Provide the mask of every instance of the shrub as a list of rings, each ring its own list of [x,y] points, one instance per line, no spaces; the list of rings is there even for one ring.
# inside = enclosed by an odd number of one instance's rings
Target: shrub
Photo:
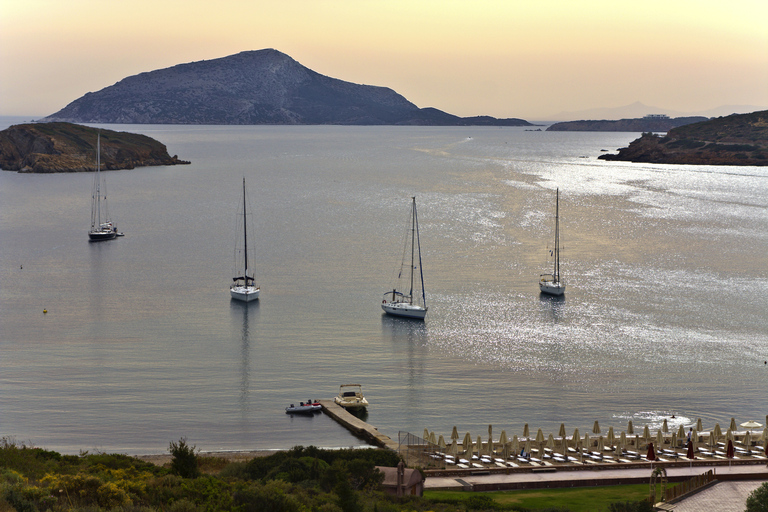
[[[198,464],[198,457],[195,451],[196,447],[188,445],[186,438],[182,437],[178,443],[172,441],[169,446],[169,451],[173,456],[171,464],[171,471],[176,474],[184,478],[195,478],[199,476],[200,472]]]
[[[753,491],[748,497],[746,501],[746,507],[745,512],[768,512],[768,482],[766,482]]]

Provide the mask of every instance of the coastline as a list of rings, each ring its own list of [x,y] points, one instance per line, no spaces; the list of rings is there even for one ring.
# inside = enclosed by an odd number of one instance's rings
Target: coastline
[[[247,462],[254,458],[261,457],[265,457],[284,450],[273,450],[234,451],[216,452],[218,451],[200,451],[196,454],[201,457],[208,457],[224,459],[228,462]],[[169,452],[164,454],[157,454],[135,455],[134,457],[140,460],[154,464],[158,466],[163,466],[170,463],[173,457]]]

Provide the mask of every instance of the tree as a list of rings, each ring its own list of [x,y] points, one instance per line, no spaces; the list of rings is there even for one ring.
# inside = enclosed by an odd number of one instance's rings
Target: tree
[[[753,491],[746,500],[746,507],[745,512],[768,512],[768,482],[766,482]]]
[[[178,443],[171,441],[169,447],[169,451],[173,456],[171,464],[171,471],[176,474],[184,478],[195,478],[200,476],[198,464],[198,457],[195,451],[196,447],[188,445],[185,437],[182,437]]]

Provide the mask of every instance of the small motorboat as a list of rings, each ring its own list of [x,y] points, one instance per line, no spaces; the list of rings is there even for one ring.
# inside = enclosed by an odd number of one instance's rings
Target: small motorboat
[[[362,390],[362,386],[359,384],[345,384],[340,386],[339,394],[334,399],[335,403],[346,409],[363,409],[368,407],[368,402],[364,396]]]
[[[292,404],[288,407],[286,407],[286,413],[292,414],[297,413],[312,413],[321,411],[322,407],[320,403],[316,400],[312,401],[300,402],[298,406]]]

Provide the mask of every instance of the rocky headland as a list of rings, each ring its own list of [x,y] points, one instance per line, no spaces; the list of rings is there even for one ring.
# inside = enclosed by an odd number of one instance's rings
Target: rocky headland
[[[173,165],[190,163],[168,154],[166,146],[158,141],[144,135],[94,128],[65,122],[53,122],[15,125],[0,132],[0,169],[25,173],[84,172],[96,171],[97,132],[101,132],[101,162],[103,170],[131,169],[135,167]]]
[[[390,88],[356,84],[324,76],[302,65],[287,55],[273,49],[248,51],[217,59],[188,63],[131,76],[99,91],[86,94],[43,120],[85,123],[258,125],[421,125],[444,126],[531,126],[527,121],[515,118],[499,119],[487,116],[459,117],[434,108],[420,108]]]
[[[639,138],[630,143],[629,147],[619,149],[617,154],[605,154],[598,157],[603,160],[674,164],[721,165],[768,166],[768,111],[760,111],[747,114],[738,114],[712,119],[704,122],[689,124],[669,130],[664,137],[647,132]]]
[[[548,127],[546,131],[600,131],[623,132],[666,132],[673,128],[685,125],[708,120],[708,117],[698,116],[671,118],[664,116],[649,116],[641,118],[624,119],[616,120],[586,120],[562,122],[556,123]]]

